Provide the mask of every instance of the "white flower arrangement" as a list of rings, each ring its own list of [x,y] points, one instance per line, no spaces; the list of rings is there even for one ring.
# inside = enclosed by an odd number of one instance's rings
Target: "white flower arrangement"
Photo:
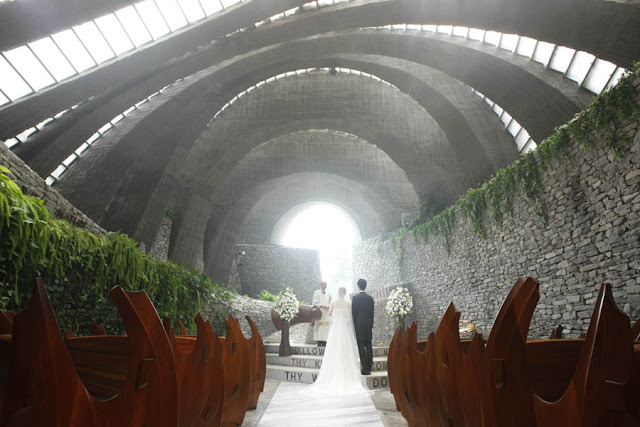
[[[397,321],[399,326],[401,326],[406,316],[411,313],[413,306],[413,300],[407,288],[399,287],[390,292],[386,306],[386,311],[388,315],[392,317]]]
[[[280,292],[276,297],[274,304],[274,309],[281,319],[291,322],[297,316],[299,307],[299,303],[297,298],[293,292],[292,288],[287,287],[285,290]]]

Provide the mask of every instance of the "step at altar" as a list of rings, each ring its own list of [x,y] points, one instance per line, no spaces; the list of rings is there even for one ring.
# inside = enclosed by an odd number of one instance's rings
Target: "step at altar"
[[[312,345],[304,344],[291,346],[292,352],[291,356],[280,357],[278,354],[279,344],[266,343],[265,347],[267,362],[267,370],[266,374],[267,378],[285,381],[311,384],[315,381],[322,365],[322,360],[325,348]],[[374,357],[372,370],[372,374],[366,377],[368,387],[373,390],[388,387],[387,365],[388,347],[374,347]]]

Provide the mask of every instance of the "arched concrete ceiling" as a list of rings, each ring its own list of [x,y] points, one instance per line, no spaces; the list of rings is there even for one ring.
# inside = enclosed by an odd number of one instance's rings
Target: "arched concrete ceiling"
[[[375,236],[383,232],[400,226],[400,216],[389,215],[389,211],[393,212],[394,208],[358,182],[339,176],[320,173],[305,173],[290,175],[266,182],[236,202],[234,206],[224,214],[223,227],[208,226],[204,238],[205,246],[204,257],[205,273],[215,280],[225,280],[236,243],[268,244],[272,228],[277,223],[278,219],[290,209],[300,204],[313,201],[325,201],[338,205],[354,218],[364,239]],[[180,253],[171,255],[176,259],[180,259]]]
[[[72,166],[59,182],[59,190],[108,229],[122,229],[145,241],[151,238],[166,208],[185,206],[176,224],[172,255],[191,264],[205,253],[206,270],[218,274],[229,266],[225,252],[241,239],[259,239],[285,207],[315,198],[342,202],[373,235],[398,225],[392,219],[401,207],[394,200],[343,174],[316,174],[311,166],[286,171],[294,175],[265,174],[252,185],[219,206],[213,204],[230,176],[250,162],[254,148],[293,132],[324,128],[353,134],[381,148],[403,172],[420,197],[444,205],[516,156],[511,142],[495,117],[463,85],[479,90],[505,109],[539,142],[593,98],[543,66],[478,44],[410,31],[365,30],[361,28],[400,23],[461,25],[523,35],[589,52],[625,67],[640,56],[640,10],[635,6],[599,0],[422,0],[354,1],[299,14],[230,36],[225,35],[305,2],[299,0],[247,1],[141,49],[58,85],[0,107],[0,138],[5,139],[83,100],[83,105],[49,126],[14,151],[44,177],[99,128],[132,105],[179,79],[184,80],[137,111],[133,120],[124,120]],[[104,6],[84,5],[65,15],[74,2],[57,0],[36,11],[36,0],[0,3],[0,48],[7,49],[104,13]],[[295,69],[332,66],[357,69],[389,81],[397,90],[363,78],[339,76],[300,76],[291,81],[265,86],[244,97],[211,122],[213,115],[239,93],[267,78]],[[28,17],[35,19],[35,28],[19,29]],[[129,0],[117,0],[117,6],[129,5]],[[197,240],[187,238],[198,232]]]

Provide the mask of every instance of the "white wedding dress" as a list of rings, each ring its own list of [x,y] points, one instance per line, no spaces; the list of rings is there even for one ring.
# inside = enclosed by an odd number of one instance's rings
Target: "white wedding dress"
[[[343,395],[367,392],[366,378],[361,375],[359,357],[350,302],[343,297],[339,297],[331,303],[330,309],[331,313],[329,331],[321,368],[316,381],[308,388],[313,392],[335,395]]]

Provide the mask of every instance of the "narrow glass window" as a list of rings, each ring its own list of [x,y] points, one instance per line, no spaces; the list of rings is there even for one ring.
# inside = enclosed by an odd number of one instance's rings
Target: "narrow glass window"
[[[541,41],[538,41],[537,45],[532,58],[533,60],[542,64],[546,67],[548,65],[552,55],[555,48],[555,44],[553,44]]]
[[[49,36],[40,40],[30,43],[29,46],[40,60],[47,68],[58,82],[76,74],[75,70]]]
[[[518,44],[517,49],[515,53],[528,58],[532,57],[536,47],[537,40],[527,37],[520,37]]]
[[[13,100],[17,99],[32,92],[32,90],[19,74],[15,71],[2,55],[0,55],[0,77],[0,88],[6,96]]]
[[[179,3],[187,19],[191,24],[205,18],[205,13],[198,0],[179,0]]]
[[[95,22],[98,27],[107,40],[109,44],[113,49],[116,55],[119,55],[133,49],[134,47],[131,41],[120,24],[120,23],[114,14],[111,14],[95,19]]]
[[[115,14],[128,36],[136,47],[143,45],[151,41],[152,37],[147,30],[137,10],[132,6],[131,6],[118,10]]]
[[[567,70],[575,54],[575,50],[567,47],[561,46],[557,46],[549,64],[550,68],[564,74]]]
[[[168,24],[172,32],[187,25],[187,21],[179,6],[175,0],[155,0],[157,5],[161,12],[164,18]]]
[[[610,78],[616,68],[616,65],[610,62],[599,59],[596,59],[593,64],[583,83],[584,87],[596,94],[598,94],[602,92]]]
[[[54,79],[27,46],[22,46],[3,53],[5,57],[9,61],[34,90],[39,90],[55,83]]]
[[[102,63],[114,57],[114,53],[98,29],[94,22],[91,21],[74,27],[73,28],[76,33],[97,63]]]
[[[218,12],[223,9],[220,0],[200,0],[200,2],[207,16],[210,16]],[[315,2],[310,2],[313,3]]]
[[[157,39],[171,32],[162,15],[154,2],[150,0],[145,0],[135,5],[136,9],[139,13],[144,23],[154,39]]]
[[[595,56],[591,54],[585,52],[579,51],[575,55],[571,64],[568,70],[567,69],[566,77],[576,82],[581,85],[590,69],[595,59]]]

